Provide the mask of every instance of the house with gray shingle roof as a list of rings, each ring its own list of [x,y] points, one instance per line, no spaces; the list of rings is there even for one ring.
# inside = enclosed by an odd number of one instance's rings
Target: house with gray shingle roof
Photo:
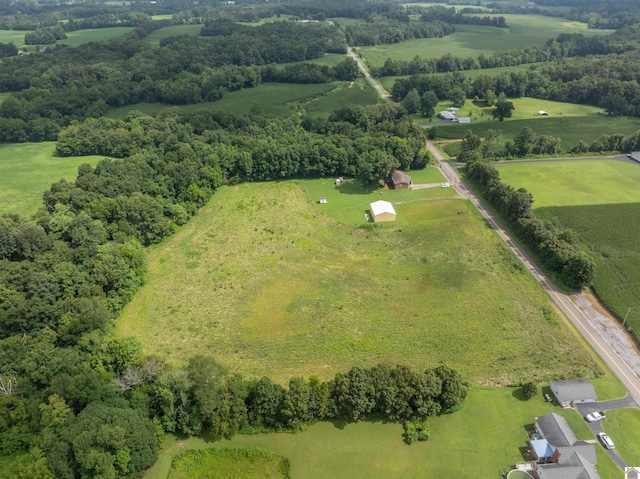
[[[592,403],[597,401],[597,396],[593,385],[587,381],[583,380],[563,380],[552,382],[550,388],[561,406],[566,407],[571,407],[577,404]]]

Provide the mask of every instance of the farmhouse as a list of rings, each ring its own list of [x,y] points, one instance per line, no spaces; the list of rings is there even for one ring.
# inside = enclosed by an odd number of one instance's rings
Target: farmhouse
[[[379,200],[370,204],[370,211],[374,222],[390,222],[396,220],[396,212],[391,203],[383,200]]]
[[[405,188],[409,188],[411,181],[407,174],[400,170],[394,170],[391,177],[391,182],[390,180],[391,185],[394,189]]]
[[[552,382],[550,388],[561,406],[566,407],[571,407],[577,404],[590,403],[596,402],[597,398],[593,385],[587,381],[583,380],[563,380]]]
[[[595,445],[578,440],[567,422],[563,417],[553,413],[549,413],[536,419],[534,430],[530,432],[530,439],[528,443],[528,454],[533,460],[533,468],[540,479],[600,479],[594,467],[597,463]]]
[[[456,117],[454,113],[447,111],[441,111],[438,115],[442,120],[454,122],[456,121]]]

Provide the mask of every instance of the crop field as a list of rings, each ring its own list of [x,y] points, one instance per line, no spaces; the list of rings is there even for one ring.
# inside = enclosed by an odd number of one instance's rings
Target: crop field
[[[636,164],[617,161],[567,161],[557,162],[502,164],[497,166],[504,181],[516,188],[523,187],[533,194],[535,214],[546,219],[557,221],[561,226],[572,228],[581,242],[590,250],[596,261],[596,272],[594,287],[598,294],[618,317],[623,318],[631,306],[627,322],[636,338],[640,338],[640,248],[635,240],[640,234],[640,205],[637,194],[640,183],[640,167]]]
[[[220,100],[213,102],[202,103],[187,105],[170,105],[158,103],[141,103],[110,110],[106,116],[113,118],[124,118],[129,111],[138,110],[150,115],[154,115],[169,108],[179,108],[189,112],[215,110],[239,114],[248,113],[254,106],[259,106],[262,114],[275,117],[291,116],[308,110],[310,114],[318,116],[327,116],[335,109],[348,104],[360,104],[364,105],[375,104],[379,99],[364,79],[360,79],[349,89],[349,82],[338,82],[319,84],[298,84],[264,83],[255,88],[250,88],[228,93]]]
[[[167,479],[226,479],[231,478],[254,479],[286,479],[290,477],[287,473],[288,469],[288,461],[285,457],[277,455],[266,450],[253,447],[224,447],[226,448],[193,449],[182,454],[174,459],[170,470]]]
[[[549,307],[549,298],[472,209],[460,198],[432,200],[421,190],[363,192],[357,188],[339,189],[330,178],[324,188],[329,204],[317,205],[319,187],[302,183],[310,194],[294,181],[248,184],[221,188],[195,218],[164,244],[150,250],[148,260],[148,280],[117,321],[117,335],[138,337],[145,352],[156,354],[172,363],[182,364],[193,354],[208,354],[248,377],[266,375],[283,382],[292,376],[316,374],[325,379],[354,365],[371,365],[381,362],[409,364],[417,368],[446,363],[473,383],[508,384],[527,378],[540,379],[561,376],[591,377],[602,372],[592,355]],[[369,202],[382,197],[396,204],[399,222],[380,226],[365,222]],[[332,215],[349,221],[356,217],[357,225],[338,222]],[[445,194],[438,186],[436,196]]]
[[[154,31],[149,35],[145,37],[143,41],[157,47],[162,39],[163,39],[175,36],[199,36],[202,29],[203,25],[198,24],[196,25],[174,25],[165,27]]]
[[[456,33],[440,38],[417,39],[390,45],[364,46],[357,49],[371,67],[381,67],[387,58],[410,61],[417,55],[424,58],[438,58],[448,53],[454,56],[463,58],[476,57],[481,54],[487,55],[493,52],[530,47],[534,45],[544,45],[548,39],[557,37],[561,33],[583,33],[587,35],[601,35],[611,33],[611,30],[599,30],[587,29],[585,24],[574,22],[567,22],[560,18],[547,17],[538,15],[500,15],[505,17],[509,28],[473,25],[456,25]]]
[[[296,434],[237,435],[232,439],[214,443],[216,447],[229,446],[260,447],[290,458],[292,477],[301,479],[366,477],[371,479],[395,477],[425,478],[466,477],[473,466],[473,477],[497,479],[515,463],[524,460],[521,452],[527,441],[526,427],[532,425],[535,417],[551,412],[564,416],[579,439],[593,439],[594,435],[576,410],[564,410],[545,402],[541,394],[529,401],[517,399],[517,392],[510,388],[472,388],[464,408],[453,414],[429,419],[431,436],[428,441],[408,446],[402,442],[402,427],[398,423],[364,422],[347,424],[324,422],[313,425],[306,431]],[[157,463],[147,472],[144,479],[166,479],[172,456],[185,449],[212,447],[211,442],[197,438],[179,442],[173,442],[164,448]],[[597,469],[602,479],[619,479],[621,472],[604,451],[601,446],[597,445],[598,463]]]
[[[86,29],[67,33],[67,39],[58,41],[57,43],[65,44],[74,47],[91,42],[99,42],[122,36],[133,30],[133,27],[112,27],[110,28]]]
[[[31,216],[42,205],[42,194],[54,182],[62,178],[72,181],[76,179],[78,166],[84,163],[96,164],[102,157],[97,156],[62,158],[54,156],[55,150],[55,142],[43,142],[39,143],[0,144],[0,214],[9,213],[15,213],[25,216]]]

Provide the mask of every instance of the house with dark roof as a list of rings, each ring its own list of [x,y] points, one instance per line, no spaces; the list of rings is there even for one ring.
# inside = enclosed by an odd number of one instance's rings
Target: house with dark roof
[[[411,182],[410,178],[407,174],[400,170],[394,170],[392,174],[390,182],[392,187],[395,189],[405,188],[409,188]]]
[[[550,388],[561,406],[566,407],[573,407],[574,405],[586,403],[593,403],[597,401],[597,398],[595,390],[592,384],[584,380],[562,380],[552,382]]]
[[[565,418],[554,413],[549,413],[536,419],[534,431],[531,435],[528,452],[535,461],[534,470],[540,479],[600,479],[595,467],[597,463],[595,445],[578,440]]]

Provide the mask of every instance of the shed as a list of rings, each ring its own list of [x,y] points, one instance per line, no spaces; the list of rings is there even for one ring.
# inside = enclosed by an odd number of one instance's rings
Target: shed
[[[592,384],[584,380],[563,380],[552,382],[550,388],[561,406],[566,407],[570,407],[577,404],[592,403],[596,402],[597,398],[595,390]]]
[[[391,177],[391,186],[395,189],[403,188],[407,188],[411,185],[411,180],[407,174],[400,170],[394,170]]]
[[[631,159],[635,161],[640,162],[640,151],[633,151],[627,156]]]
[[[442,120],[449,121],[455,121],[456,119],[456,117],[454,113],[447,111],[441,111],[438,115]]]
[[[326,204],[327,202],[327,198],[325,197],[321,197],[319,201],[320,204]]]
[[[383,200],[379,200],[370,204],[370,209],[372,217],[374,222],[390,222],[396,220],[396,212],[391,203]]]
[[[471,118],[469,117],[457,117],[457,122],[460,123],[469,123],[471,122]]]
[[[548,116],[548,112],[543,110],[539,110],[541,111],[538,111],[538,115],[541,116]]]

